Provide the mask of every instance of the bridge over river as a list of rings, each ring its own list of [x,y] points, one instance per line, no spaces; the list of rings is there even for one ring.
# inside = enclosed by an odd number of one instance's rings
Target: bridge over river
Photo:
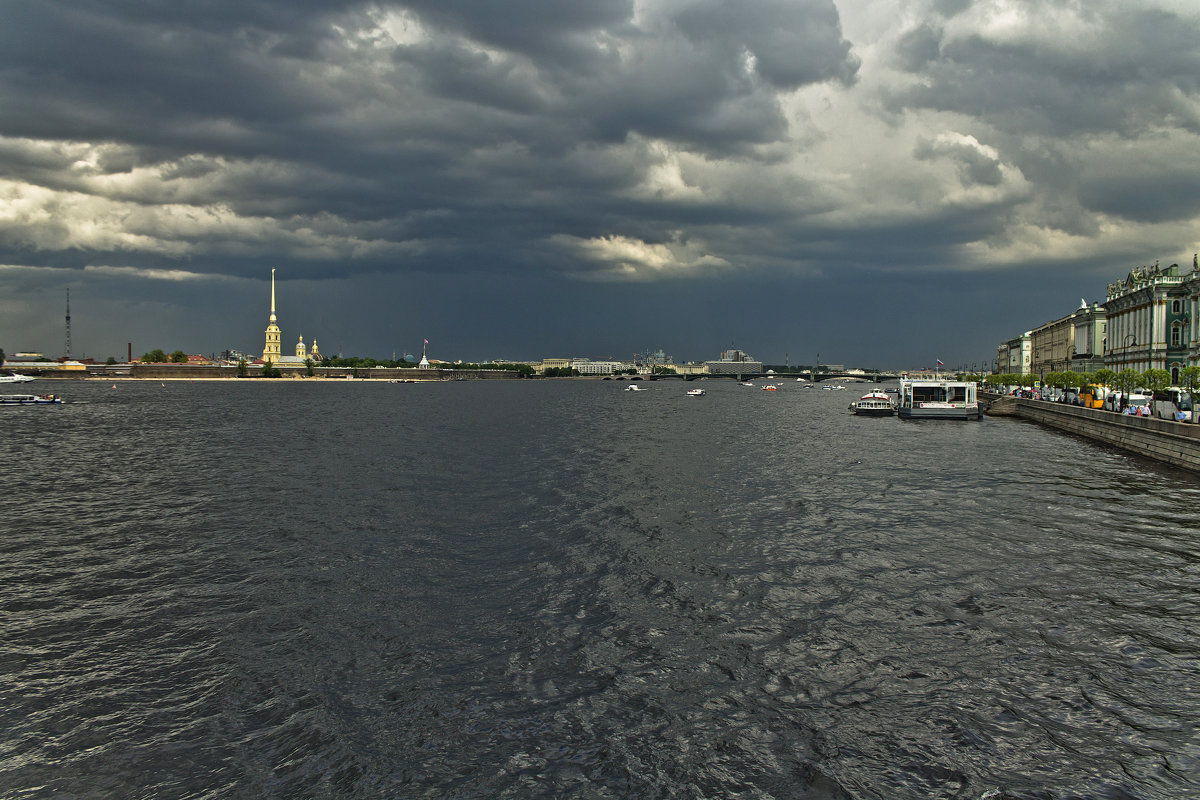
[[[873,383],[898,380],[901,372],[887,372],[863,374],[843,371],[839,372],[822,372],[813,376],[810,372],[786,373],[769,371],[767,372],[681,374],[657,374],[653,375],[644,373],[636,376],[615,376],[614,380],[638,379],[643,380],[680,380],[689,381],[699,379],[729,379],[742,381],[755,380],[770,380],[783,381],[801,379],[818,383],[831,380],[854,381]]]

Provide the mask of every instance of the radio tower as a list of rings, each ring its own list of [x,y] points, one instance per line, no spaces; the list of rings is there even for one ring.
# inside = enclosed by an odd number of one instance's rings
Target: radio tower
[[[69,286],[67,289],[66,311],[65,346],[65,355],[67,360],[71,360],[71,322],[69,300]]]

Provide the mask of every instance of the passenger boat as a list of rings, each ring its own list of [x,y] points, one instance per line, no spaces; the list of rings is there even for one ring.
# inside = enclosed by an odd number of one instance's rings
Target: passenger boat
[[[864,416],[891,416],[895,414],[896,408],[891,398],[884,392],[876,390],[862,396],[860,399],[849,404],[849,408],[855,415]]]
[[[900,380],[897,414],[901,419],[956,419],[967,420],[980,418],[980,409],[977,397],[977,384],[973,382],[948,380],[939,378],[911,378],[904,376]]]
[[[55,395],[23,395],[0,395],[0,405],[27,405],[50,404],[62,404],[62,399]]]
[[[34,377],[9,372],[11,373],[0,375],[0,384],[13,383],[19,383],[30,382],[36,379]]]
[[[687,396],[704,396],[706,393],[704,389],[700,388],[694,388],[687,391]]]

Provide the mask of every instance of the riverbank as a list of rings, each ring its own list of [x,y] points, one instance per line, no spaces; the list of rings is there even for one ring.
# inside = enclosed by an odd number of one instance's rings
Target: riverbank
[[[988,416],[1012,416],[1089,439],[1177,467],[1200,473],[1200,425],[1176,422],[1154,418],[1129,416],[1098,409],[1090,409],[1044,401],[989,394],[983,394],[989,405]]]
[[[126,380],[190,381],[219,380],[345,381],[350,380],[379,382],[384,381],[427,382],[465,380],[511,380],[522,376],[514,370],[390,368],[384,367],[361,369],[346,367],[314,367],[312,375],[307,374],[307,368],[290,369],[281,367],[279,378],[262,378],[257,368],[249,368],[241,376],[236,365],[136,364],[90,365],[85,369],[24,371],[11,365],[5,367],[32,376],[40,380],[68,381],[75,380],[119,381]]]

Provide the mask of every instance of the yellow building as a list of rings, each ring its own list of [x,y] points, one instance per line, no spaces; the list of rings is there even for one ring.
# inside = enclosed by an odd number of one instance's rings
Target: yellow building
[[[295,348],[295,356],[283,356],[281,349],[281,330],[277,324],[275,296],[275,269],[272,269],[271,290],[271,310],[268,326],[265,333],[265,340],[262,358],[263,362],[270,361],[274,366],[301,367],[306,366],[305,362],[310,359],[315,362],[322,358],[314,338],[311,351],[308,350],[301,335]]]
[[[262,358],[264,362],[269,361],[277,365],[280,360],[281,354],[280,343],[281,331],[277,324],[275,305],[275,270],[273,267],[271,278],[271,307],[269,321],[265,334],[265,343]]]

